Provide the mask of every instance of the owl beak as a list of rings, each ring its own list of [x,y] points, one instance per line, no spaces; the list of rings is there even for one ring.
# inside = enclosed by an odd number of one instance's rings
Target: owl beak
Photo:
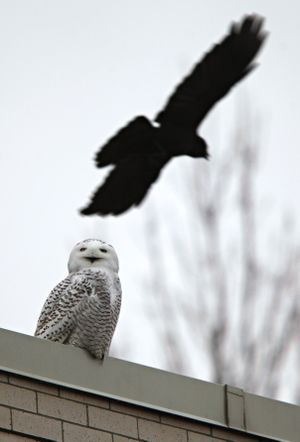
[[[86,259],[92,263],[94,263],[96,261],[102,259],[98,257],[86,257]]]

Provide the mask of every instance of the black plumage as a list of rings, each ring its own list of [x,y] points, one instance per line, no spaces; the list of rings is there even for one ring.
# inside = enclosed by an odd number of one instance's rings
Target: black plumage
[[[139,205],[145,196],[152,183],[157,179],[162,168],[171,158],[181,155],[208,158],[206,141],[197,134],[197,129],[207,114],[220,99],[226,95],[231,88],[248,74],[256,66],[252,62],[265,40],[266,33],[262,31],[263,19],[256,15],[248,15],[238,24],[233,24],[228,35],[218,44],[213,47],[194,68],[190,74],[181,82],[169,99],[163,110],[158,113],[154,120],[157,124],[153,125],[145,116],[138,116],[109,140],[96,155],[96,167],[114,166],[105,181],[96,191],[92,197],[90,204],[80,212],[85,215],[96,214],[104,215],[111,214],[117,215],[124,212],[132,206]]]

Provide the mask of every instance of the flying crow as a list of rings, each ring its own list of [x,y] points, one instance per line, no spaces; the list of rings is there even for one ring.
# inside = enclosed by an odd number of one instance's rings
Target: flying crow
[[[139,116],[132,120],[105,144],[96,156],[96,167],[114,166],[105,181],[96,191],[92,197],[89,205],[80,212],[85,215],[96,214],[103,215],[112,214],[117,215],[123,213],[131,207],[139,205],[144,198],[153,182],[157,179],[162,169],[169,160],[180,155],[208,158],[207,145],[204,139],[197,134],[197,130],[207,114],[220,99],[226,95],[231,88],[248,74],[256,66],[252,62],[262,45],[266,37],[266,33],[262,29],[264,19],[256,15],[248,15],[241,22],[232,24],[229,34],[218,44],[213,47],[194,68],[190,74],[181,82],[169,99],[166,105],[155,118],[153,125],[145,116]]]

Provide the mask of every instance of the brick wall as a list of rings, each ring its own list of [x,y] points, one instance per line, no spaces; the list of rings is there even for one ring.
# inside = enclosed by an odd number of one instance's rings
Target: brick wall
[[[0,442],[27,442],[38,441],[75,442],[132,442],[136,441],[161,442],[251,442],[266,440],[219,428],[215,426],[177,417],[169,414],[151,410],[117,401],[53,385],[6,373],[0,371]]]

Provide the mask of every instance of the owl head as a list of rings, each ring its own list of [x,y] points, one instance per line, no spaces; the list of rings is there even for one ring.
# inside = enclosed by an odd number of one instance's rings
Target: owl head
[[[72,250],[69,257],[68,266],[69,273],[73,273],[86,268],[105,268],[114,272],[118,272],[119,267],[117,254],[112,246],[100,240],[96,239],[86,239],[76,244]]]

